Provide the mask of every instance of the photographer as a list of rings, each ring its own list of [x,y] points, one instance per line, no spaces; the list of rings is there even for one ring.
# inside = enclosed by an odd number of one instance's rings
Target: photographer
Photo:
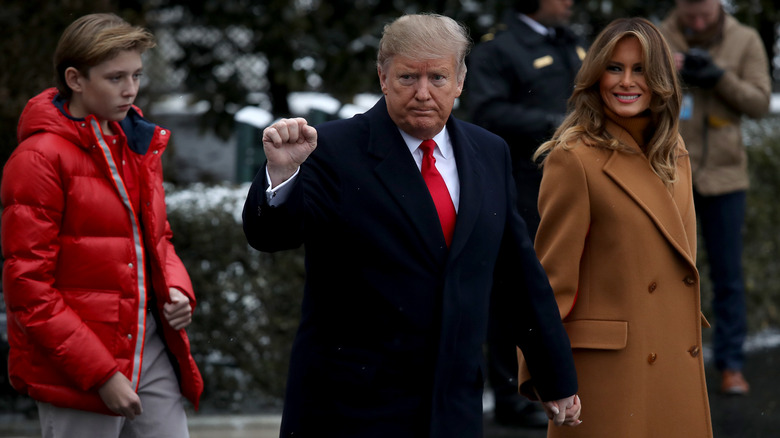
[[[765,114],[769,107],[771,84],[766,50],[756,30],[739,23],[734,17],[725,12],[719,0],[676,0],[676,7],[660,26],[674,53],[678,69],[686,87],[681,114],[680,130],[690,154],[692,166],[695,204],[710,265],[710,273],[714,291],[713,307],[715,322],[713,345],[716,368],[722,373],[721,392],[728,394],[746,394],[750,387],[741,372],[744,364],[743,344],[747,329],[745,295],[742,273],[742,229],[744,221],[748,183],[746,155],[741,136],[740,121],[743,115],[756,118]]]

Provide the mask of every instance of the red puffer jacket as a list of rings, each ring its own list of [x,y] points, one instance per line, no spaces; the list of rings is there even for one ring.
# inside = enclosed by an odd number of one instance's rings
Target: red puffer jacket
[[[117,166],[94,116],[76,120],[65,114],[56,89],[49,89],[29,101],[17,126],[19,145],[5,165],[0,195],[4,207],[2,215],[3,286],[8,315],[10,380],[15,389],[37,400],[65,407],[110,414],[96,390],[119,370],[137,386],[142,356],[147,302],[147,285],[151,284],[159,310],[168,299],[169,286],[179,288],[196,305],[190,278],[170,242],[171,232],[166,214],[160,157],[167,144],[170,132],[143,119],[135,106],[120,124],[132,148],[143,156],[138,172],[141,212],[136,215]],[[167,323],[162,323],[165,342],[176,359],[182,394],[196,406],[203,389],[203,380],[192,357],[185,330],[174,331]]]

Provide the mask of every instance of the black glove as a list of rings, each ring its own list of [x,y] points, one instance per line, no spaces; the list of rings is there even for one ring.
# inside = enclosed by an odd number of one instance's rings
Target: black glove
[[[693,48],[685,55],[685,59],[683,67],[680,71],[681,77],[686,84],[703,88],[713,88],[724,74],[724,70],[717,66],[713,61],[709,53],[705,50]]]

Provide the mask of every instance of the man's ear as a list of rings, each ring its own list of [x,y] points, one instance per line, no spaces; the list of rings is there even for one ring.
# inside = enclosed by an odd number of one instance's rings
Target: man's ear
[[[387,90],[387,79],[386,74],[385,74],[380,66],[377,66],[377,71],[380,82],[381,89],[383,93],[383,94],[387,95],[388,91]]]
[[[85,78],[77,68],[73,67],[68,67],[64,73],[64,78],[67,85],[73,92],[82,92],[82,82]]]

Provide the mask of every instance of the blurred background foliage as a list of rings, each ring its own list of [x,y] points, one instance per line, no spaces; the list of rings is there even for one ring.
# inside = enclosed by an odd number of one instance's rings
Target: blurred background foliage
[[[233,135],[235,111],[247,105],[257,105],[280,117],[290,114],[286,96],[293,91],[317,91],[330,94],[342,102],[350,102],[356,93],[379,93],[375,65],[376,49],[383,25],[402,13],[432,11],[451,16],[467,25],[475,42],[494,29],[509,0],[440,0],[436,1],[324,0],[63,0],[56,2],[37,0],[4,0],[0,14],[0,164],[4,163],[16,144],[16,122],[27,100],[53,83],[51,57],[62,30],[77,17],[92,12],[115,12],[133,24],[149,27],[156,34],[160,48],[148,53],[142,93],[136,103],[145,110],[167,94],[185,95],[192,102],[209,103],[194,123],[224,139]],[[258,253],[247,246],[238,216],[247,187],[219,186],[169,187],[169,214],[177,250],[190,271],[199,301],[190,333],[193,351],[205,375],[204,408],[244,412],[249,407],[278,407],[284,390],[288,356],[297,323],[304,274],[302,250],[270,254]],[[745,124],[752,183],[748,201],[745,254],[751,332],[780,325],[780,241],[778,192],[780,185],[780,120],[777,116]],[[639,15],[657,22],[670,10],[675,0],[587,0],[575,2],[574,29],[588,39],[615,17]],[[776,25],[780,20],[780,7],[775,0],[729,0],[728,6],[740,20],[759,30],[772,57],[777,59]],[[704,314],[711,316],[705,249],[700,248]],[[0,411],[9,392],[4,367],[0,367]]]
[[[0,13],[0,59],[3,65],[0,76],[0,162],[4,163],[14,146],[16,121],[27,99],[52,83],[51,57],[60,34],[71,21],[85,13],[114,11],[131,23],[149,27],[157,36],[160,49],[150,52],[147,62],[148,73],[138,103],[148,110],[146,104],[170,93],[187,93],[193,102],[208,101],[208,110],[201,115],[200,126],[227,139],[233,132],[233,114],[244,105],[258,105],[280,116],[289,114],[286,96],[291,91],[322,91],[348,103],[357,92],[378,92],[375,70],[376,47],[383,25],[403,13],[433,11],[450,16],[468,25],[475,42],[491,30],[512,0],[433,0],[429,1],[325,0],[65,0],[54,2],[39,0],[4,0]],[[615,17],[637,15],[660,21],[671,8],[674,0],[586,0],[575,2],[572,24],[577,32],[588,39]],[[775,51],[780,8],[775,0],[727,0],[728,6],[740,20],[760,30],[768,50]]]
[[[240,215],[248,188],[247,184],[237,188],[197,185],[181,189],[167,186],[169,220],[174,231],[174,244],[195,285],[198,304],[188,331],[194,356],[204,376],[204,408],[239,412],[250,409],[278,407],[286,384],[287,365],[293,338],[298,322],[304,275],[302,249],[271,254],[261,253],[249,247],[242,231]]]
[[[744,264],[746,287],[748,295],[749,327],[753,332],[773,327],[780,328],[780,201],[780,123],[780,115],[746,123],[744,129],[748,153],[751,187],[748,192],[745,232]],[[711,295],[711,288],[707,287],[705,292]]]

